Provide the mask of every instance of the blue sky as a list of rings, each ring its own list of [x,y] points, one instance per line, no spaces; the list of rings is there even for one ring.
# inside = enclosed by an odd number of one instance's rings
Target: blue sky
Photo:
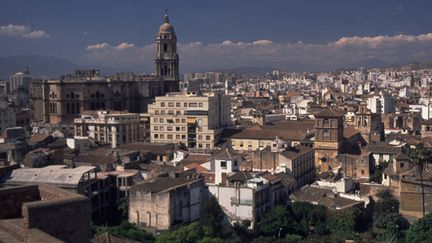
[[[400,62],[418,60],[432,60],[430,50],[432,39],[428,34],[432,32],[432,1],[428,0],[274,0],[267,1],[249,0],[232,1],[200,0],[153,1],[141,0],[76,0],[72,1],[60,0],[3,0],[0,6],[0,56],[31,54],[53,56],[67,59],[81,65],[95,64],[123,68],[140,69],[147,71],[152,69],[152,45],[166,7],[179,39],[182,64],[185,70],[213,69],[222,67],[237,66],[264,65],[285,67],[295,62],[310,68],[322,64],[322,60],[328,60],[328,68],[336,67],[347,62],[358,63],[371,59],[378,59],[388,62]],[[364,38],[362,39],[347,39],[350,48],[339,46],[335,54],[333,44],[344,38]],[[103,49],[96,50],[87,47],[107,43]],[[117,48],[121,43],[128,43],[129,50]],[[352,56],[348,60],[341,57],[350,52]],[[407,50],[400,52],[401,46]],[[377,48],[376,41],[381,41]],[[255,41],[268,40],[264,42]]]

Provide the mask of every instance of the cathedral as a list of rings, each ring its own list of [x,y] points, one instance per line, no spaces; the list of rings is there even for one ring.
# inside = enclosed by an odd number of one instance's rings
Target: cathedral
[[[169,92],[174,92],[179,91],[179,57],[177,51],[177,37],[174,28],[169,20],[168,15],[165,14],[163,23],[160,27],[156,37],[157,48],[155,58],[155,75],[138,75],[131,73],[119,73],[112,76],[106,77],[101,76],[99,70],[76,70],[74,74],[62,76],[58,79],[52,80],[44,80],[39,84],[41,92],[32,95],[32,99],[41,106],[37,109],[44,112],[43,122],[59,125],[68,125],[73,124],[74,119],[80,116],[84,111],[99,110],[107,110],[126,111],[136,113],[142,113],[147,112],[147,105],[153,101],[156,96],[162,96]]]

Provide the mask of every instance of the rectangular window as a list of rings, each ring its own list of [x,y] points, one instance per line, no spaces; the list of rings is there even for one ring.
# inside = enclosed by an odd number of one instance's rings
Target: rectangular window
[[[181,107],[181,103],[180,102],[176,102],[176,107]]]
[[[207,141],[211,140],[211,136],[207,135],[206,138],[206,140],[209,140]]]
[[[168,102],[168,107],[174,107],[174,102]]]
[[[221,161],[220,164],[222,169],[226,169],[227,167],[227,162],[225,161]]]
[[[188,107],[188,103],[186,102],[184,102],[184,107]]]
[[[197,103],[195,102],[191,103],[193,102],[189,103],[189,107],[197,107]]]
[[[201,102],[197,103],[199,104],[199,107],[203,107],[203,103]]]
[[[161,107],[165,107],[165,102],[161,102],[160,105]]]
[[[164,123],[164,119],[162,118],[160,118],[159,121],[160,123]]]

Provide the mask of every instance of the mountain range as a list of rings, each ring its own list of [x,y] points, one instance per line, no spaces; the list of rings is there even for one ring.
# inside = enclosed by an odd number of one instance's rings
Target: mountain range
[[[20,56],[0,57],[0,79],[8,79],[9,76],[17,72],[24,71],[28,67],[33,77],[42,78],[56,78],[61,75],[71,73],[77,69],[88,69],[93,68],[101,70],[103,74],[109,74],[121,71],[129,71],[127,70],[118,70],[118,68],[99,66],[81,66],[67,60],[55,57],[36,55],[18,55]],[[216,68],[208,71],[229,72],[251,74],[265,74],[270,72],[274,69],[302,72],[311,71],[328,71],[332,69],[327,67],[312,66],[298,63],[281,63],[270,66],[242,66],[230,68]],[[396,67],[410,70],[424,68],[432,68],[432,62],[423,63],[413,62],[404,64],[398,63],[390,63],[377,59],[371,59],[358,63],[348,64],[338,70],[355,69],[359,67],[369,68],[376,67]],[[136,68],[132,70],[137,70]]]

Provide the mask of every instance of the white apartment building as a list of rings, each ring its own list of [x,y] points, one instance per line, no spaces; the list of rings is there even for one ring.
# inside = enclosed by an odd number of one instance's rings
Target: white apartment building
[[[156,97],[155,102],[147,107],[150,118],[150,134],[152,143],[172,143],[172,142],[185,144],[188,148],[212,149],[219,139],[221,133],[225,127],[231,124],[231,105],[230,96],[217,92],[213,92],[201,94],[193,92],[177,93],[169,93],[165,96]]]
[[[113,149],[114,148],[121,144],[136,142],[141,140],[140,123],[141,119],[138,113],[128,113],[116,111],[97,111],[97,113],[91,114],[85,114],[74,120],[75,130],[75,136],[82,136],[92,138],[99,141],[112,144]]]
[[[15,109],[9,105],[6,101],[2,100],[1,102],[0,100],[0,134],[2,134],[5,129],[11,127],[15,127],[16,125],[16,116]]]
[[[28,89],[32,80],[32,76],[30,75],[28,71],[24,71],[26,72],[19,72],[15,74],[10,76],[9,85],[8,89],[7,89],[9,94],[10,94],[17,90],[18,88],[22,87]]]

